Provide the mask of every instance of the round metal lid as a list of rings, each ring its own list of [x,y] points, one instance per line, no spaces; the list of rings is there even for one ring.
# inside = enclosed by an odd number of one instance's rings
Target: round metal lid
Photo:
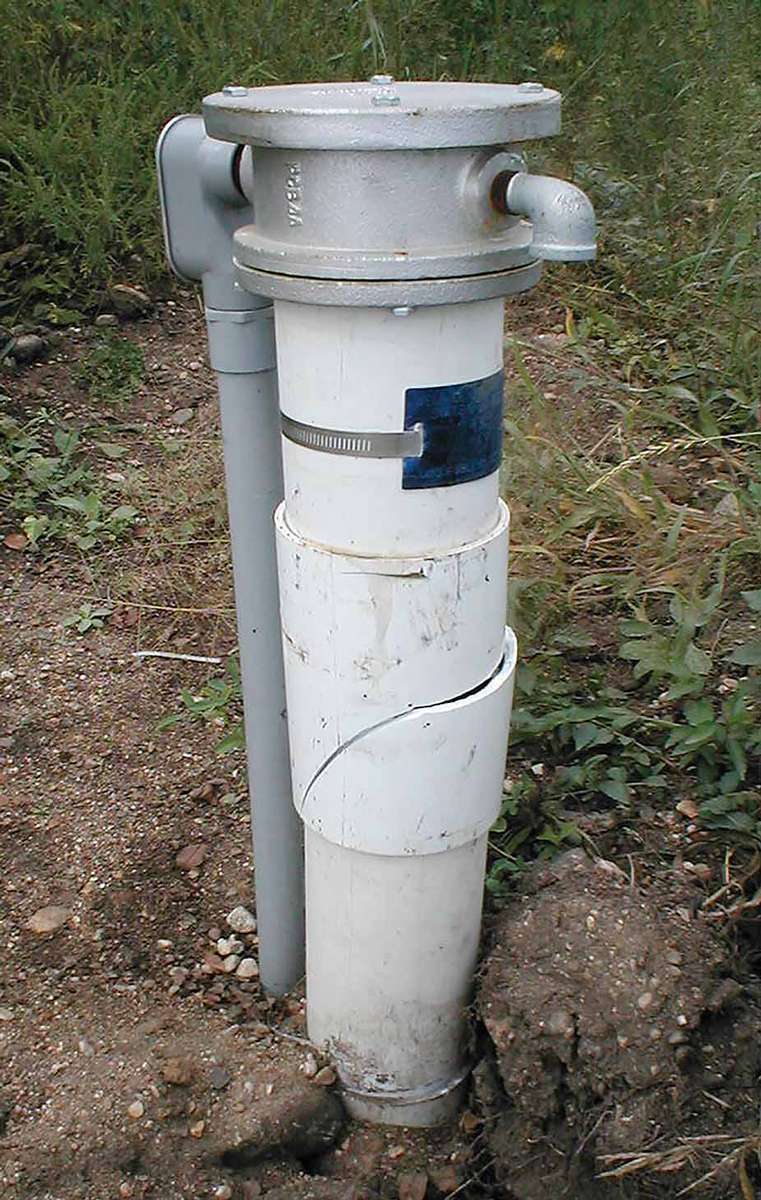
[[[377,75],[367,82],[297,84],[254,88],[230,86],[204,99],[203,110],[207,133],[215,139],[283,149],[374,150],[445,148],[496,145],[546,137],[559,132],[561,95],[537,83],[507,84],[448,82],[396,82],[389,76]]]

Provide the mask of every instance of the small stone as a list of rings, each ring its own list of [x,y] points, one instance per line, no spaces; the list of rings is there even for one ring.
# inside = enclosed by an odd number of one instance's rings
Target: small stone
[[[312,1079],[317,1075],[319,1069],[317,1061],[313,1054],[308,1054],[301,1068],[306,1077]]]
[[[245,957],[240,960],[236,970],[236,977],[245,980],[257,978],[259,974],[259,968],[256,960],[250,957]]]
[[[687,799],[679,802],[676,806],[676,811],[688,818],[690,820],[694,820],[697,818],[699,810],[697,805],[691,800]]]
[[[203,956],[203,963],[201,969],[205,974],[221,973],[225,971],[223,958],[211,951],[206,951]]]
[[[186,982],[190,972],[186,968],[179,966],[172,966],[168,973],[170,978],[175,985],[179,987]]]
[[[676,1030],[669,1035],[667,1040],[668,1040],[669,1045],[677,1046],[686,1044],[689,1040],[688,1035],[682,1030]]]
[[[680,1067],[685,1065],[689,1061],[691,1054],[690,1046],[685,1045],[678,1046],[675,1052],[675,1060]]]
[[[688,1022],[688,1018],[683,1014],[679,1014],[677,1017],[677,1025],[681,1027],[687,1026]]]
[[[128,1116],[133,1120],[139,1120],[144,1114],[145,1109],[144,1104],[139,1100],[132,1102],[127,1109]]]
[[[81,1054],[86,1057],[93,1057],[95,1052],[91,1043],[87,1039],[83,1038],[78,1040],[78,1049]]]
[[[736,492],[727,492],[718,503],[713,510],[713,514],[716,519],[721,522],[731,522],[740,518],[740,507]]]
[[[179,1057],[167,1058],[161,1068],[161,1073],[165,1082],[175,1086],[187,1086],[192,1083],[195,1074],[193,1062],[189,1058]]]
[[[31,363],[41,358],[47,350],[47,344],[43,338],[35,334],[21,334],[15,338],[11,347],[11,353],[18,363]]]
[[[242,906],[237,906],[227,915],[226,920],[227,925],[236,933],[241,934],[253,933],[256,929],[256,920],[249,910]]]
[[[188,363],[188,369],[192,372],[196,372],[202,369],[203,364],[199,360],[194,360]]]
[[[216,1187],[213,1194],[214,1200],[231,1200],[233,1193],[231,1186],[225,1183]]]
[[[559,1036],[569,1039],[573,1038],[575,1030],[573,1018],[571,1014],[563,1010],[555,1010],[548,1018],[545,1026],[547,1033],[551,1036]]]
[[[653,994],[650,992],[645,992],[638,997],[637,1006],[644,1011],[648,1009],[652,1006],[654,998]]]
[[[666,953],[665,957],[667,962],[675,966],[681,965],[683,961],[683,956],[677,949],[669,949]]]
[[[319,1086],[328,1087],[336,1083],[337,1077],[335,1070],[331,1066],[326,1066],[317,1071],[313,1078],[313,1083]]]
[[[189,1126],[189,1132],[191,1137],[199,1139],[203,1136],[205,1128],[205,1120],[199,1120]]]
[[[395,1160],[403,1156],[405,1152],[405,1150],[403,1146],[397,1144],[391,1147],[390,1147],[387,1153],[388,1158]]]
[[[397,1182],[399,1200],[424,1200],[428,1189],[428,1175],[421,1171],[412,1171],[399,1174]]]
[[[109,288],[109,295],[116,311],[128,316],[137,316],[149,311],[151,307],[150,297],[142,290],[134,286],[123,284],[117,284]]]
[[[217,941],[216,945],[218,953],[224,958],[232,954],[240,954],[244,949],[244,944],[238,939],[234,937],[226,938],[220,937]]]
[[[0,1021],[6,1022],[13,1020],[13,1013],[11,1009],[7,1007],[3,1006],[0,1009]]]
[[[212,1088],[217,1091],[222,1090],[227,1087],[230,1082],[231,1078],[230,1072],[226,1068],[219,1064],[213,1064],[210,1074],[210,1083]]]
[[[70,910],[62,906],[50,905],[37,910],[30,918],[27,923],[27,928],[35,933],[40,934],[55,932],[67,922],[71,914]]]
[[[229,974],[235,971],[239,965],[241,960],[239,955],[235,954],[230,954],[223,959],[223,969],[225,973]]]
[[[96,327],[110,327],[117,326],[119,322],[116,314],[110,313],[100,313],[95,319],[94,323]]]
[[[119,1196],[125,1198],[125,1200],[133,1196],[134,1192],[132,1185],[126,1181],[123,1181],[119,1187]]]
[[[206,857],[208,849],[207,845],[202,843],[188,845],[178,852],[175,858],[175,863],[180,869],[187,870],[192,870],[202,865]]]
[[[179,426],[183,426],[191,421],[194,416],[194,409],[189,407],[185,407],[174,411],[169,418],[172,425]]]

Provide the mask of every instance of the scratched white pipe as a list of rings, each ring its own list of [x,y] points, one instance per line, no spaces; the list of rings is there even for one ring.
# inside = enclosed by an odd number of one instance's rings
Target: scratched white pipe
[[[338,1067],[348,1108],[356,1117],[401,1125],[431,1125],[447,1118],[457,1106],[468,1067],[465,1018],[478,947],[487,831],[499,811],[516,655],[515,638],[505,627],[509,514],[498,498],[498,473],[453,486],[402,489],[402,459],[372,459],[330,454],[284,440],[285,501],[275,515],[294,799],[305,825],[307,918],[307,1018],[310,1038],[327,1048]],[[406,390],[462,384],[492,377],[502,366],[502,301],[420,309],[402,317],[385,310],[332,308],[275,302],[281,410],[293,420],[341,431],[397,433],[404,428]]]

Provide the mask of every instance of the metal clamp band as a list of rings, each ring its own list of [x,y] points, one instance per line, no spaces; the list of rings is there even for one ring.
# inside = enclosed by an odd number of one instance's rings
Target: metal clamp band
[[[298,445],[328,453],[357,457],[383,459],[388,458],[420,458],[423,454],[423,427],[420,423],[407,430],[396,432],[362,432],[328,429],[303,423],[281,413],[281,427],[284,436]]]

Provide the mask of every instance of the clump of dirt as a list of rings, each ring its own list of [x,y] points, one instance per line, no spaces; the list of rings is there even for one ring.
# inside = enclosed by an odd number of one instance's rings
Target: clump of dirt
[[[480,1071],[477,1082],[498,1180],[515,1200],[546,1200],[546,1196],[607,1200],[614,1197],[677,1196],[683,1187],[707,1176],[694,1195],[726,1197],[740,1178],[751,1179],[744,1157],[758,1131],[758,1077],[761,1064],[761,1012],[753,996],[728,974],[727,950],[692,903],[693,894],[673,876],[638,889],[614,864],[573,851],[549,868],[537,869],[524,891],[498,918],[495,944],[485,966],[479,999],[480,1014],[493,1046],[494,1072]]]

